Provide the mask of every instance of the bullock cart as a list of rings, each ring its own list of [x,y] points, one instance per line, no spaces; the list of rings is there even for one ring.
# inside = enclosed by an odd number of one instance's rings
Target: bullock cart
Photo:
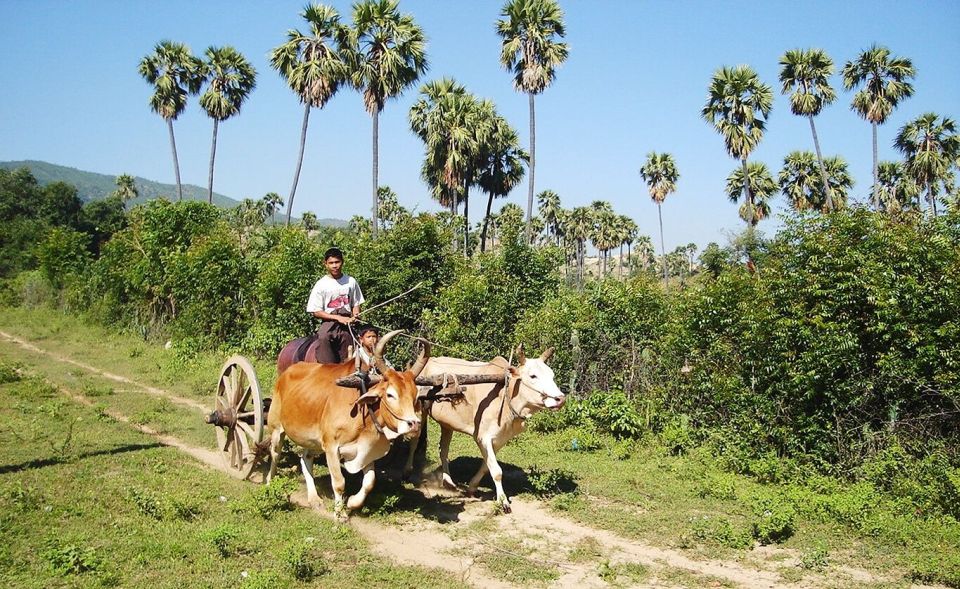
[[[205,422],[215,426],[217,448],[225,465],[238,472],[242,478],[248,478],[263,456],[263,434],[271,399],[263,395],[252,364],[248,359],[239,354],[229,358],[222,367],[216,386],[213,411],[205,417]],[[462,395],[464,386],[472,384],[504,382],[504,376],[444,374],[431,376],[417,377],[415,382],[420,387],[425,387],[420,394],[421,399],[431,401],[455,400]],[[336,380],[338,385],[357,389],[377,383],[381,379],[376,375],[370,375],[364,383],[357,374]]]

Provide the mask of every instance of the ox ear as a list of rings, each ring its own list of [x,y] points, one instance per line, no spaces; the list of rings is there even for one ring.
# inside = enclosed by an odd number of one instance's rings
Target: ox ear
[[[355,401],[354,405],[367,404],[371,404],[376,402],[380,400],[379,393],[371,391],[366,393],[362,395]]]
[[[517,358],[517,362],[518,366],[522,366],[526,363],[526,358],[524,350],[524,345],[521,343],[517,346],[515,354]]]
[[[555,347],[549,347],[540,355],[540,360],[547,363],[553,355],[555,351]]]

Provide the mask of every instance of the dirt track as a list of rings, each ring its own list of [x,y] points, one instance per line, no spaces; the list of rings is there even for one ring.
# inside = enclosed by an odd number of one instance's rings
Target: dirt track
[[[493,503],[488,500],[466,499],[442,490],[428,482],[418,488],[424,496],[445,509],[446,517],[431,518],[412,515],[398,525],[354,515],[349,524],[369,542],[373,550],[400,563],[445,569],[457,575],[470,585],[487,588],[509,588],[518,586],[499,579],[512,577],[507,570],[496,576],[479,559],[496,562],[495,556],[514,557],[519,555],[503,546],[524,546],[528,561],[555,567],[560,576],[550,587],[611,587],[598,574],[599,561],[571,561],[571,552],[591,540],[603,548],[603,560],[614,566],[620,563],[637,563],[649,568],[650,576],[633,587],[730,586],[756,588],[837,586],[839,581],[869,584],[883,581],[864,571],[852,569],[831,569],[829,578],[807,578],[798,583],[784,582],[776,569],[796,562],[796,555],[785,555],[783,550],[766,548],[753,554],[770,567],[758,570],[735,561],[694,560],[682,551],[652,546],[568,520],[550,511],[540,502],[514,499],[512,515],[493,516]],[[164,397],[174,403],[197,411],[198,417],[210,410],[198,402],[42,349],[17,337],[0,331],[0,340],[127,385],[141,388],[145,394]],[[236,478],[236,472],[225,466],[216,451],[189,445],[176,438],[133,423],[124,415],[108,412],[113,417],[155,438],[161,443],[181,450],[207,466]],[[76,402],[92,405],[91,401],[77,392],[64,390]],[[305,496],[302,489],[291,499],[306,508]],[[318,480],[318,489],[329,489],[329,480]],[[678,572],[690,581],[675,581]],[[621,577],[617,583],[623,587],[630,582]]]

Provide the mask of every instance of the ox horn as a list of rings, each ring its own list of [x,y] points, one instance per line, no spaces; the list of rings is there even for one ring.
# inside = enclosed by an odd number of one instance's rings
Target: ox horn
[[[516,349],[516,353],[518,366],[522,366],[526,363],[526,358],[524,350],[524,347],[522,343],[519,343]]]
[[[383,359],[383,352],[386,346],[393,337],[403,332],[403,330],[395,330],[388,333],[379,341],[374,350],[373,363],[379,373],[385,375],[389,369]]]
[[[544,363],[548,362],[553,355],[555,351],[555,347],[549,347],[540,355],[540,360],[544,362]]]
[[[417,359],[410,370],[414,378],[418,377],[425,367],[429,359],[431,350],[431,345],[429,341],[422,338],[418,338],[423,347]]]

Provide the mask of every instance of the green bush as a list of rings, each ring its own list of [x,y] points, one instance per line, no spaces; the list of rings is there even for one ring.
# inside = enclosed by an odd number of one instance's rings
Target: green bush
[[[244,305],[253,277],[249,263],[242,255],[236,239],[228,233],[224,225],[209,235],[195,240],[186,250],[172,252],[168,258],[167,283],[171,298],[175,305],[173,323],[177,335],[204,339],[214,345],[230,342],[238,342],[245,336],[247,328]]]
[[[231,524],[220,524],[204,534],[206,541],[210,543],[221,558],[227,558],[242,553],[243,550],[239,542],[240,534],[237,528]]]
[[[746,530],[737,530],[729,520],[723,517],[702,516],[691,520],[692,536],[701,541],[711,541],[726,547],[736,549],[744,549],[752,547],[754,542],[750,532]]]
[[[306,304],[313,285],[324,273],[322,254],[328,245],[319,243],[311,239],[301,229],[274,229],[274,236],[279,238],[274,245],[254,252],[254,278],[249,287],[247,306],[253,324],[247,335],[250,346],[256,350],[270,354],[277,354],[282,346],[292,339],[306,335],[315,330],[314,320],[306,311]],[[344,268],[348,275],[352,273],[351,252],[347,251]]]
[[[561,469],[542,469],[535,465],[532,465],[527,472],[528,479],[533,490],[536,495],[542,497],[550,497],[560,494],[571,493],[575,491],[577,487],[576,482],[577,477],[569,471]]]
[[[778,496],[771,495],[756,498],[753,507],[754,516],[751,524],[753,537],[762,544],[779,543],[789,538],[794,533],[796,512],[792,505]]]
[[[64,280],[71,275],[82,274],[88,267],[92,259],[88,249],[90,242],[90,235],[71,229],[58,227],[51,230],[43,241],[37,245],[37,256],[39,268],[44,275],[54,286],[59,288],[64,284]]]
[[[53,542],[43,554],[45,559],[56,573],[65,576],[78,575],[89,572],[97,572],[102,568],[103,564],[93,548],[63,543]]]
[[[581,291],[568,288],[552,288],[545,291],[543,301],[531,306],[516,326],[516,339],[530,345],[530,349],[542,350],[552,346],[556,349],[551,365],[555,371],[557,384],[571,392],[620,390],[633,399],[638,392],[660,395],[666,385],[660,372],[661,357],[650,350],[650,346],[662,336],[667,314],[667,303],[661,287],[648,277],[641,276],[622,282],[612,279],[587,283]]]
[[[476,255],[471,263],[459,265],[452,283],[440,292],[437,307],[426,313],[426,323],[436,340],[456,351],[455,355],[466,358],[491,358],[497,355],[509,356],[517,341],[532,345],[527,349],[531,353],[540,354],[548,346],[538,338],[528,338],[523,334],[514,335],[519,326],[530,320],[523,315],[529,310],[536,307],[548,294],[556,291],[560,284],[553,250],[542,250],[519,244],[508,244],[496,251]]]
[[[669,418],[662,428],[659,435],[661,441],[670,453],[674,455],[681,455],[687,452],[695,446],[695,434],[689,416],[682,414]]]
[[[309,543],[296,543],[285,548],[281,554],[281,561],[284,568],[295,580],[306,582],[311,581],[316,577],[327,573],[330,569],[320,554],[313,550]]]
[[[679,390],[662,399],[668,412],[689,414],[696,425],[728,431],[731,438],[742,440],[757,458],[770,450],[781,456],[803,456],[817,464],[857,465],[887,435],[956,441],[960,416],[949,410],[960,401],[960,216],[953,214],[934,219],[901,222],[860,208],[825,215],[803,216],[788,221],[784,229],[764,247],[754,275],[737,266],[722,271],[717,278],[680,292],[662,352],[675,365],[688,364],[687,375],[674,381]]]
[[[644,417],[640,415],[634,401],[626,396],[622,391],[613,391],[607,393],[595,392],[587,396],[580,401],[573,403],[569,411],[576,416],[575,421],[579,423],[586,422],[591,422],[600,430],[608,432],[618,439],[639,438],[646,428]]]

